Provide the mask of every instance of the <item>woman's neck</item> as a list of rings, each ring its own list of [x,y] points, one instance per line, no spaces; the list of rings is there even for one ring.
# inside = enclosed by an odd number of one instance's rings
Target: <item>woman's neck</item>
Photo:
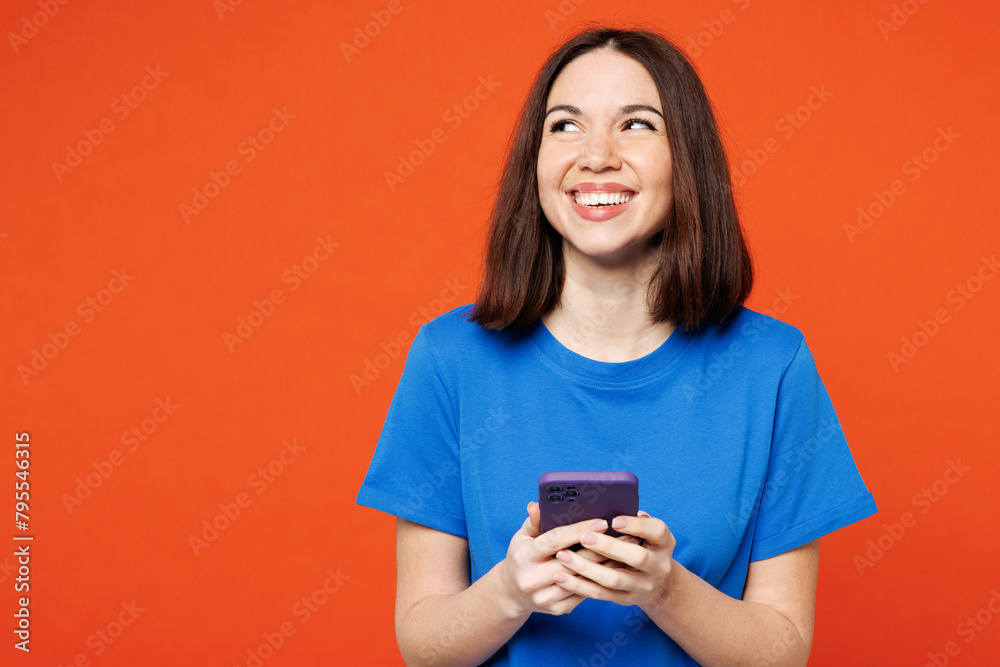
[[[656,350],[669,336],[675,328],[669,323],[655,323],[649,313],[646,298],[646,286],[656,267],[656,250],[650,250],[642,262],[636,262],[625,268],[603,266],[580,261],[574,255],[566,254],[566,274],[559,304],[541,319],[551,334],[567,348],[585,357],[599,361],[618,362],[628,361],[642,357]]]

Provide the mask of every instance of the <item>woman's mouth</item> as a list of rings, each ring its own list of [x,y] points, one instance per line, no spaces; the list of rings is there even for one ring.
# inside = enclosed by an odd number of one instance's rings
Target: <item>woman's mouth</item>
[[[608,193],[588,192],[581,192],[577,191],[573,192],[575,203],[590,207],[599,207],[616,205],[624,203],[628,201],[633,197],[635,193],[627,192],[612,192]]]
[[[639,193],[627,191],[603,192],[591,192],[571,191],[566,194],[570,199],[572,208],[576,214],[585,219],[593,221],[603,221],[617,216],[624,212]]]

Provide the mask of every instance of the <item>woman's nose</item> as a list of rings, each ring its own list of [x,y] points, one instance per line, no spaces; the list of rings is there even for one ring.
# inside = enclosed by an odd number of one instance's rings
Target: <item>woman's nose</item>
[[[617,143],[611,133],[591,132],[581,146],[581,154],[577,164],[581,168],[587,168],[594,171],[599,171],[609,168],[620,168],[621,164]]]

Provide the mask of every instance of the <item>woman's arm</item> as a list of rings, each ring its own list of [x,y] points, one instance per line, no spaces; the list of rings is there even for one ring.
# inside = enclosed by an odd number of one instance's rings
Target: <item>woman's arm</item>
[[[569,551],[560,551],[557,556],[579,576],[554,575],[555,580],[568,592],[627,605],[638,605],[656,624],[700,664],[710,667],[718,665],[805,666],[811,648],[818,567],[819,539],[770,559],[750,562],[743,600],[730,597],[688,570],[672,558],[675,541],[663,522],[640,511],[640,516],[627,518],[627,524],[619,528],[620,517],[614,521],[616,530],[643,538],[644,545],[624,544],[601,534],[583,535],[580,540],[591,550],[626,564],[626,568],[612,568],[577,558]]]
[[[469,581],[468,548],[466,539],[399,518],[397,522],[397,595],[395,617],[397,642],[407,665],[477,665],[485,661],[512,636],[528,617],[528,613],[520,614],[505,605],[499,586],[497,566],[470,586]]]
[[[816,541],[772,558],[750,563],[743,599],[739,600],[726,595],[675,561],[672,567],[674,578],[662,603],[644,608],[648,616],[699,663],[707,667],[719,665],[745,665],[775,667],[805,666],[811,650],[820,540]]]
[[[532,612],[563,614],[572,611],[584,598],[564,590],[552,581],[555,573],[571,574],[553,554],[576,543],[581,532],[593,528],[588,521],[552,529],[539,539],[539,511],[536,503],[530,503],[526,521],[512,538],[506,557],[470,586],[467,539],[397,518],[397,596],[395,617],[397,642],[407,665],[477,665],[487,660],[523,625]],[[584,548],[578,552],[580,560],[604,564],[607,558]]]

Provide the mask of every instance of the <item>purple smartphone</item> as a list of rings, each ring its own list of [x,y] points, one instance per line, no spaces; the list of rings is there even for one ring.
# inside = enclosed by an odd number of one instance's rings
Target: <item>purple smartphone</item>
[[[614,517],[622,515],[638,516],[638,481],[636,476],[630,472],[607,471],[561,471],[545,473],[539,479],[540,529],[542,533],[555,527],[574,523],[588,519],[606,519],[609,527],[604,533],[611,536],[621,536],[610,525]]]

